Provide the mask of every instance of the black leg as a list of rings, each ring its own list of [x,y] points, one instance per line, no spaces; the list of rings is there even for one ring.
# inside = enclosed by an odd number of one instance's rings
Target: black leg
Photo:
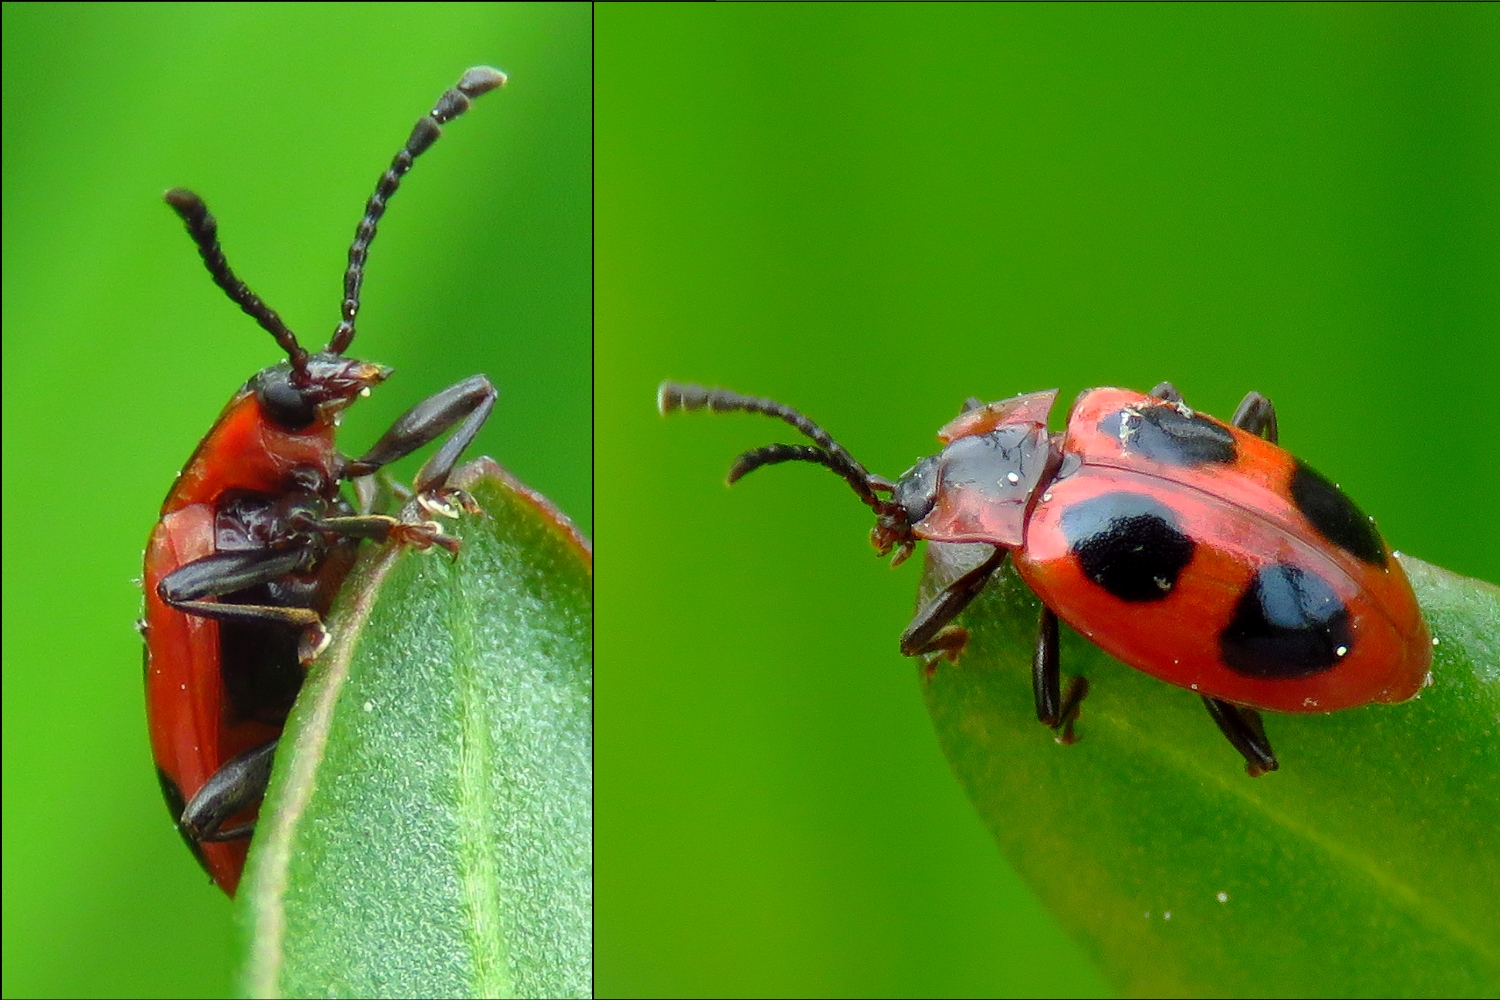
[[[253,833],[254,823],[227,828],[222,825],[238,813],[257,802],[264,796],[278,741],[274,740],[236,756],[227,762],[209,778],[186,806],[180,820],[180,826],[192,839],[202,841],[224,841],[249,838]]]
[[[298,657],[303,664],[309,663],[327,646],[330,638],[317,611],[307,607],[243,604],[203,599],[209,597],[218,597],[278,580],[288,575],[305,572],[318,557],[317,551],[305,546],[286,550],[261,549],[215,553],[187,563],[162,578],[157,585],[157,593],[165,603],[183,613],[228,623],[279,625],[299,630]]]
[[[1054,729],[1059,726],[1061,715],[1061,701],[1058,620],[1055,614],[1044,605],[1040,612],[1036,644],[1033,661],[1033,682],[1036,712],[1039,721]]]
[[[1246,772],[1253,778],[1278,769],[1279,763],[1266,736],[1259,712],[1237,706],[1224,701],[1203,696],[1205,706],[1223,734],[1241,755],[1246,759]]]
[[[1000,567],[1006,555],[1006,549],[997,548],[986,560],[961,576],[920,609],[900,639],[901,653],[906,656],[915,656],[942,651],[955,661],[962,648],[967,633],[960,629],[948,627],[955,617],[980,593],[992,574]]]
[[[1171,382],[1163,381],[1155,386],[1147,395],[1172,403],[1180,403],[1183,399],[1182,394]]]
[[[1247,393],[1238,407],[1231,421],[1232,425],[1264,438],[1274,444],[1278,442],[1277,418],[1274,406],[1270,399],[1258,392],[1252,391]]]
[[[1073,676],[1063,694],[1059,720],[1057,741],[1061,743],[1070,745],[1078,740],[1074,731],[1074,726],[1081,712],[1081,705],[1089,690],[1089,684],[1084,676]]]
[[[1071,679],[1065,693],[1061,689],[1058,625],[1057,615],[1044,605],[1039,616],[1037,639],[1033,661],[1033,685],[1037,718],[1042,723],[1059,732],[1059,742],[1070,744],[1076,741],[1073,728],[1088,690],[1087,680],[1079,675]]]
[[[456,428],[451,436],[418,473],[413,486],[418,494],[441,489],[458,458],[476,436],[494,405],[498,393],[486,377],[477,375],[452,386],[417,404],[399,418],[364,456],[348,463],[343,471],[344,479],[365,476],[427,444],[451,428]]]
[[[163,577],[156,588],[163,602],[185,613],[227,622],[273,623],[298,628],[314,626],[321,622],[317,612],[308,608],[226,603],[202,600],[207,597],[217,597],[273,581],[289,573],[306,572],[317,555],[313,550],[304,547],[284,550],[261,549],[215,553],[187,563]]]

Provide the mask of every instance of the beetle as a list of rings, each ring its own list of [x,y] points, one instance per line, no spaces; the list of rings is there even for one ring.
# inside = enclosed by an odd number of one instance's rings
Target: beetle
[[[469,70],[417,124],[379,181],[362,214],[348,257],[340,321],[325,349],[311,354],[274,312],[233,273],[219,244],[216,221],[197,194],[176,188],[163,196],[188,229],[214,282],[287,352],[287,360],[257,373],[234,395],[175,480],[148,541],[143,575],[146,703],[153,754],[164,798],[181,835],[210,876],[231,897],[236,890],[282,728],[308,664],[330,640],[322,622],[364,539],[459,551],[436,521],[416,515],[400,518],[358,510],[343,496],[341,483],[353,480],[361,496],[373,494],[373,473],[451,430],[451,435],[420,470],[413,483],[417,510],[455,516],[455,504],[477,512],[471,498],[446,486],[448,476],[493,409],[498,392],[484,375],[475,375],[424,400],[403,414],[360,459],[345,458],[335,447],[334,433],[345,408],[391,374],[391,369],[345,356],[353,340],[368,251],[387,204],[412,164],[475,99],[507,82],[500,70],[480,66]]]
[[[918,462],[894,482],[872,475],[814,421],[774,400],[668,381],[658,388],[659,411],[757,412],[786,422],[815,443],[768,445],[742,453],[727,476],[731,484],[760,467],[794,460],[819,464],[838,474],[877,515],[871,541],[881,556],[894,552],[893,566],[911,554],[916,543],[983,543],[993,551],[921,607],[899,641],[903,655],[959,658],[968,634],[953,622],[1008,557],[1041,603],[1032,673],[1037,718],[1068,736],[1085,683],[1061,690],[1058,619],[1125,664],[1200,695],[1218,728],[1241,755],[1252,778],[1279,767],[1258,712],[1306,713],[1409,700],[1427,683],[1431,639],[1404,571],[1369,519],[1336,485],[1278,446],[1276,408],[1258,391],[1247,394],[1229,424],[1187,407],[1177,389],[1165,381],[1146,394],[1119,388],[1086,389],[1071,405],[1064,432],[1048,434],[1048,418],[1058,390],[1029,393],[986,405],[974,398],[938,434],[943,450]]]

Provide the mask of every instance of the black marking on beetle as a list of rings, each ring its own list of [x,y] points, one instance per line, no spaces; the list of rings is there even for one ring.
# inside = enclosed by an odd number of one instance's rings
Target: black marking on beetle
[[[909,524],[915,524],[925,518],[935,504],[938,485],[938,454],[923,459],[903,474],[896,484],[893,493],[893,500],[903,507]]]
[[[1384,567],[1388,564],[1385,546],[1369,518],[1333,483],[1298,459],[1288,487],[1295,505],[1324,538],[1368,564]]]
[[[950,496],[963,495],[966,503],[1024,503],[1040,480],[1048,458],[1046,438],[1025,426],[1002,426],[986,433],[964,436],[950,443],[937,455],[924,459],[905,473],[895,487],[894,498],[905,510],[910,523],[915,524],[927,517],[935,506],[940,491]]]
[[[1237,445],[1231,432],[1208,418],[1189,411],[1185,413],[1173,404],[1141,404],[1112,413],[1102,418],[1098,426],[1101,432],[1119,441],[1122,448],[1156,462],[1183,467],[1233,463],[1237,456]]]
[[[963,437],[949,444],[940,455],[942,486],[978,490],[997,499],[1014,497],[1017,486],[1024,480],[1034,480],[1038,468],[1046,459],[1045,447],[1038,449],[1032,431],[1027,427],[1003,426],[988,433]]]
[[[1251,677],[1276,680],[1308,677],[1339,665],[1354,646],[1348,611],[1326,579],[1290,563],[1277,563],[1260,569],[1237,604],[1234,617],[1219,637],[1223,661],[1235,672]]]
[[[209,870],[208,862],[200,843],[181,827],[180,819],[186,806],[186,801],[179,787],[161,768],[157,767],[157,775],[160,787],[175,825],[183,840],[205,871]]]
[[[1193,557],[1196,544],[1178,528],[1174,513],[1168,507],[1147,495],[1116,491],[1089,498],[1067,508],[1061,516],[1061,527],[1086,576],[1114,597],[1129,602],[1161,601],[1170,595],[1180,575]]]

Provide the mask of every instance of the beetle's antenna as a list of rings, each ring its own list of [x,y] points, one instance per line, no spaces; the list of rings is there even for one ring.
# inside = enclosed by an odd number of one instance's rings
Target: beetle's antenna
[[[348,254],[348,264],[344,278],[344,294],[341,320],[327,348],[332,353],[340,354],[346,350],[355,336],[355,320],[360,304],[360,292],[369,249],[388,203],[417,156],[427,150],[442,134],[441,126],[467,111],[475,98],[506,83],[507,77],[499,70],[485,66],[468,69],[455,87],[444,92],[429,114],[418,120],[409,138],[377,183],[376,189],[367,203]]]
[[[736,459],[727,476],[727,484],[732,485],[749,473],[761,467],[791,461],[801,461],[823,465],[838,473],[835,461],[830,453],[816,446],[775,443],[747,451]]]
[[[814,441],[818,447],[802,445],[773,444],[746,452],[737,459],[727,479],[731,484],[759,467],[790,461],[805,461],[825,466],[847,481],[863,502],[878,512],[884,512],[890,502],[876,496],[875,488],[887,488],[885,482],[873,476],[823,429],[798,411],[769,399],[743,395],[724,389],[710,389],[699,385],[664,382],[658,388],[658,408],[664,415],[673,411],[706,409],[712,412],[750,412],[763,414],[784,421]]]
[[[233,273],[218,241],[216,221],[200,198],[186,189],[177,188],[165,192],[164,199],[183,221],[215,283],[246,313],[275,338],[279,346],[287,353],[296,372],[305,375],[308,355],[275,311],[268,306]]]

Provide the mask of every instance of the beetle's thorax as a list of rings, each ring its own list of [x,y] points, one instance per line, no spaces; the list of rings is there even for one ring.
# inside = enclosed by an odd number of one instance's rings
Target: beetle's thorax
[[[340,476],[340,461],[332,439],[341,410],[390,374],[389,368],[324,352],[310,356],[301,380],[289,362],[262,370],[237,393],[187,462],[163,505],[162,515],[195,503],[213,503],[226,489],[272,493],[301,489],[327,495]]]
[[[877,548],[887,552],[893,545],[911,544],[917,539],[946,542],[981,542],[1014,549],[1022,544],[1026,514],[1040,486],[1047,482],[1055,468],[1055,449],[1051,448],[1046,421],[1057,390],[1045,390],[970,409],[943,428],[938,437],[946,444],[942,451],[920,461],[900,477],[892,492],[893,511],[881,516],[871,537]]]

